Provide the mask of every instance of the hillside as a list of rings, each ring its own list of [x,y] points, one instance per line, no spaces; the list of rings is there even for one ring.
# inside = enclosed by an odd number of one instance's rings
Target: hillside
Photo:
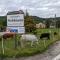
[[[60,20],[60,17],[54,18],[42,18],[35,16],[30,16],[34,19],[35,23],[37,23],[42,22],[48,20],[53,20],[51,19],[56,20]],[[5,16],[0,16],[0,27],[2,23],[4,27],[5,26],[8,25],[6,23],[7,21],[7,17]]]
[[[30,16],[34,19],[35,23],[37,23],[42,22],[46,20],[45,18],[41,18],[36,16]]]
[[[2,19],[2,21],[6,20],[6,16],[0,16],[0,22]]]
[[[30,16],[34,19],[35,23],[43,22],[43,20],[47,20],[46,19],[35,16]],[[7,20],[6,16],[0,16],[0,22],[3,22]]]
[[[35,16],[30,16],[34,19],[35,23],[43,22],[48,20],[49,21],[55,20],[60,21],[60,17],[52,18],[42,18]]]
[[[6,26],[7,24],[6,25],[7,20],[6,16],[0,16],[0,28],[2,26]]]

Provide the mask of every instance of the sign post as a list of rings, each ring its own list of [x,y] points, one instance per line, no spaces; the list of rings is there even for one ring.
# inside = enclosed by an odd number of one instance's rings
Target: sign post
[[[17,47],[17,45],[16,34],[14,34],[15,46],[15,50]]]
[[[8,32],[0,32],[0,36],[2,37],[2,54],[4,54],[4,44],[3,35],[7,33]]]
[[[4,56],[4,47],[3,36],[2,37],[2,52]]]
[[[14,14],[12,15],[7,15],[7,30],[9,30],[11,32],[15,32],[20,34],[25,33],[25,29],[24,22],[24,14]]]
[[[25,33],[25,32],[24,19],[24,13],[22,13],[18,11],[20,13],[15,14],[17,13],[13,14],[15,13],[9,15],[8,13],[7,18],[7,28],[10,32],[14,32],[15,33],[14,37],[15,43],[15,48],[17,48],[17,45],[16,34],[21,34]]]

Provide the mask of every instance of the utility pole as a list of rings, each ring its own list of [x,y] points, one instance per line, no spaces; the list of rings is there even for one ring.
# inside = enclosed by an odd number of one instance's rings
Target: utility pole
[[[55,29],[56,27],[56,13],[55,15]]]

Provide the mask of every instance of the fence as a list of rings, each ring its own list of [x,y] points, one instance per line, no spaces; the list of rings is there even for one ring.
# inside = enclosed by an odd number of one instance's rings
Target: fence
[[[20,41],[19,43],[20,39],[20,35],[14,35],[14,37],[9,38],[5,39],[4,38],[2,42],[2,38],[0,38],[0,54],[2,54],[2,47],[3,49],[4,47],[4,52],[3,53],[9,55],[7,54],[12,54],[13,55],[17,53],[15,48],[17,47],[18,49],[22,48],[20,46]],[[41,34],[46,32],[50,32],[50,40],[59,40],[60,38],[60,29],[56,28],[57,29],[39,29],[35,30],[37,31],[36,37],[37,35],[39,39]],[[57,32],[57,35],[54,36],[54,32]],[[45,45],[45,42],[44,43]],[[3,43],[3,46],[2,44]],[[18,50],[17,49],[17,51],[18,51]]]

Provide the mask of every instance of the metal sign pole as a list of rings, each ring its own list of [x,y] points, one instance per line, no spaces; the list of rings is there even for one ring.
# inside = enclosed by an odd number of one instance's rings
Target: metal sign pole
[[[4,55],[4,47],[3,36],[2,37],[2,52]]]
[[[14,36],[15,44],[15,48],[16,50],[17,46],[16,34]]]

